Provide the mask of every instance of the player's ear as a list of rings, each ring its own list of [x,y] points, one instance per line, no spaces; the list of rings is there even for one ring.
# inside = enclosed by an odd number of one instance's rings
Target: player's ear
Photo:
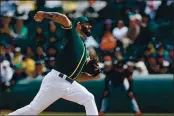
[[[76,29],[77,28],[81,30],[82,27],[81,27],[80,23],[77,23]]]

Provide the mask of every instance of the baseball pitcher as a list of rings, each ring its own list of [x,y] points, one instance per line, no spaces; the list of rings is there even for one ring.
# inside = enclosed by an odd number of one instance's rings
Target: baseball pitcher
[[[84,42],[86,38],[86,37],[90,36],[92,27],[91,25],[91,21],[84,17],[83,16],[76,19],[75,20],[73,25],[70,20],[64,14],[53,12],[49,12],[39,11],[35,14],[34,19],[39,22],[42,22],[43,19],[49,19],[57,23],[61,24],[62,28],[64,29],[67,42],[64,48],[61,52],[56,58],[56,61],[55,68],[50,71],[44,78],[43,80],[39,91],[31,103],[22,108],[19,109],[9,114],[10,115],[36,115],[43,111],[45,109],[54,102],[60,98],[74,102],[84,106],[86,111],[86,115],[98,115],[98,113],[94,97],[87,89],[78,83],[77,84],[76,80],[83,81],[87,81],[91,79],[98,79],[100,71],[96,60],[90,59],[92,60],[87,60],[88,55],[87,54]],[[84,72],[86,73],[81,73]]]

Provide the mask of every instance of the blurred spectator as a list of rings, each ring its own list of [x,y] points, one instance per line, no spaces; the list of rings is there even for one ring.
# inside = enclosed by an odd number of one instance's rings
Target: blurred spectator
[[[139,26],[141,26],[142,22],[142,15],[138,13],[135,14],[129,17],[132,18],[134,21],[135,19],[135,24]]]
[[[19,7],[17,8],[19,11],[23,11],[27,12],[31,11],[35,9],[35,6],[34,5],[36,1],[33,1],[26,0],[22,1],[16,1],[16,5]]]
[[[71,9],[70,13],[67,15],[71,18],[78,18],[76,17],[83,15],[81,14],[85,13],[84,15],[88,17],[89,15],[89,18],[96,18],[98,17],[98,13],[97,12],[103,9],[107,4],[107,2],[105,1],[92,0],[89,0],[85,1],[78,1],[78,2],[73,4],[71,1],[68,5],[67,3],[69,2],[64,2],[64,11],[67,11]],[[86,10],[86,14],[85,12]]]
[[[147,14],[149,14],[150,18],[153,19],[155,18],[155,15],[156,11],[161,4],[161,1],[157,1],[153,0],[155,1],[146,1],[146,5],[144,13],[145,12]]]
[[[148,15],[144,13],[142,16],[142,26],[144,27],[148,27],[149,25],[150,19],[149,15]]]
[[[170,70],[171,72],[170,67],[170,66],[169,62],[164,62],[162,66],[160,68],[160,73],[163,74],[172,74],[173,70],[171,73]]]
[[[56,24],[52,21],[50,21],[49,24],[49,28],[48,32],[46,36],[47,36],[50,40],[49,39],[50,43],[58,41],[61,42],[62,40],[63,39],[61,34],[63,34],[61,30],[57,28]],[[54,39],[51,39],[52,38],[54,37]]]
[[[47,42],[47,48],[51,45],[56,46],[56,48],[58,51],[59,53],[63,47],[63,45],[65,41],[63,40],[63,36],[62,36],[64,33],[65,32],[60,29],[62,28],[58,28],[58,27],[54,22],[50,21],[49,24],[49,28],[48,33],[45,33],[46,37],[47,37],[49,42]]]
[[[104,73],[106,76],[108,72],[111,71],[112,67],[112,60],[113,59],[104,61],[104,68],[103,71],[104,69]]]
[[[47,67],[47,72],[51,71],[54,67],[55,63],[55,57],[49,57],[47,60],[47,64],[46,69]]]
[[[3,22],[0,22],[0,31],[1,37],[2,35],[6,36],[5,39],[11,39],[12,33],[10,29],[10,24],[12,17],[4,16],[3,16],[1,20]],[[10,40],[5,40],[7,42]],[[3,39],[4,38],[2,38],[2,39]]]
[[[112,61],[113,60],[111,56],[109,55],[105,55],[103,58],[103,62],[108,61]]]
[[[168,61],[172,64],[173,64],[174,67],[174,47],[170,47],[169,50],[169,57]]]
[[[147,69],[143,61],[140,61],[136,63],[135,66],[135,70],[133,71],[133,75],[139,76],[140,75],[148,75],[149,74]]]
[[[14,45],[9,43],[7,46],[6,51],[6,55],[8,62],[9,60],[11,65],[12,61],[13,57],[14,59]]]
[[[50,44],[55,43],[57,42],[57,38],[54,36],[53,36],[49,38],[49,42]]]
[[[112,32],[114,36],[116,39],[116,40],[120,40],[120,41],[124,38],[126,37],[128,30],[129,29],[125,26],[123,21],[121,20],[119,20],[117,24],[117,27],[114,28]]]
[[[111,32],[107,32],[109,31],[105,32],[104,33],[104,34],[101,39],[100,48],[101,50],[106,52],[109,51],[107,52],[112,51],[113,51],[116,46],[116,41],[114,37]]]
[[[110,19],[106,19],[104,25],[104,29],[103,36],[101,38],[100,48],[102,51],[103,52],[107,52],[105,53],[109,52],[113,52],[113,51],[117,44],[116,40],[112,34],[111,29],[112,31],[112,20]]]
[[[84,16],[89,18],[92,19],[98,18],[99,16],[98,12],[96,11],[94,5],[96,1],[97,0],[88,0],[89,4],[89,6],[84,10],[83,14]]]
[[[114,53],[114,57],[112,58],[116,61],[117,60],[122,60],[123,58],[123,52],[121,48],[120,47],[116,47]]]
[[[129,38],[133,41],[135,41],[138,35],[139,35],[140,29],[140,25],[137,25],[136,21],[135,16],[131,16],[129,21],[128,34],[127,33],[128,38]]]
[[[130,15],[131,16],[135,14],[132,10],[132,8],[126,5],[126,7],[127,8],[123,9],[123,13],[121,14],[121,18],[124,22],[126,26],[129,26]],[[119,18],[119,20],[120,20],[120,19]]]
[[[165,59],[168,59],[169,55],[168,51],[164,48],[164,45],[159,45],[157,48],[157,55],[163,56],[161,55],[163,55]]]
[[[108,60],[110,64],[111,63],[112,66],[112,57],[110,55],[106,55],[101,58],[100,59],[99,63],[98,63],[100,68],[103,70],[105,70],[104,68],[105,66],[105,62],[107,66],[107,62]],[[108,63],[108,65],[109,65],[109,64]]]
[[[23,59],[22,66],[22,67],[24,71],[28,77],[33,77],[33,74],[35,70],[35,61],[30,58],[26,57],[23,57],[22,61]]]
[[[62,1],[45,1],[45,7],[48,8],[52,9],[56,8],[59,9],[57,8],[62,7]],[[59,12],[59,11],[58,10],[58,12]]]
[[[151,55],[147,57],[147,63],[146,64],[149,74],[159,74],[160,69],[159,65],[158,65],[156,60],[154,56]]]
[[[25,54],[26,54],[26,57],[33,59],[34,59],[34,55],[35,57],[34,52],[32,46],[27,46]]]
[[[28,30],[26,26],[24,24],[24,20],[16,18],[15,21],[14,27],[11,28],[11,36],[16,39],[24,39],[24,40],[28,39]]]
[[[45,62],[42,60],[38,60],[40,61],[36,61],[36,66],[34,74],[34,77],[36,77],[44,75],[47,70],[46,71]]]
[[[0,57],[0,64],[3,62],[4,58],[1,54]],[[0,86],[2,83],[2,76],[0,74]]]
[[[154,44],[150,42],[147,46],[146,50],[147,49],[149,49],[151,54],[154,55],[156,55],[156,50]]]
[[[36,47],[35,60],[36,62],[41,60],[44,61],[46,56],[46,55],[42,47],[43,46],[38,46]]]
[[[1,8],[0,13],[1,15],[5,16],[9,16],[10,17],[14,16],[14,14],[16,10],[16,6],[15,1],[11,1],[9,0],[7,1],[1,1],[0,8]]]
[[[15,71],[12,78],[10,82],[12,84],[10,85],[15,85],[19,79],[20,80],[23,79],[27,77],[26,73],[24,72],[21,64],[19,64],[15,66],[14,69]]]
[[[156,57],[157,61],[157,62],[160,68],[160,73],[162,74],[169,73],[169,62],[165,60],[164,55],[157,55],[157,59]]]
[[[137,55],[136,60],[134,61],[138,62],[142,62],[141,61],[145,63],[145,57],[142,55]]]
[[[146,58],[151,55],[152,55],[152,52],[150,48],[149,47],[145,47],[144,52],[145,58]]]
[[[14,59],[13,57],[12,62],[13,66],[19,65],[23,62],[22,61],[23,56],[21,52],[21,48],[20,47],[16,47],[14,53]]]
[[[63,32],[60,28],[58,29],[55,23],[51,21],[49,23],[49,29],[47,34],[46,32],[46,38],[47,36],[49,40],[49,44],[54,44],[60,47],[61,49],[61,45],[63,41],[63,35],[62,37],[63,33]]]
[[[169,59],[170,67],[169,65],[170,69],[170,73],[173,74],[174,72],[174,47],[172,48],[170,48],[169,51],[169,55],[170,61]]]
[[[135,17],[135,23],[137,24],[135,24],[138,30],[136,30],[140,32],[137,33],[137,37],[135,39],[135,43],[137,44],[146,46],[151,40],[152,38],[152,34],[147,26],[142,26],[142,16],[140,14],[136,14]]]
[[[112,32],[112,33],[116,39],[117,40],[117,44],[118,46],[126,48],[130,43],[131,45],[131,42],[129,38],[127,38],[128,29],[129,28],[125,26],[123,20],[119,20],[117,24],[117,27],[114,28]]]
[[[151,67],[150,74],[160,74],[160,66],[157,64],[153,65],[151,65],[150,69]]]
[[[28,18],[28,14],[29,12],[34,10],[35,8],[35,1],[23,0],[25,1],[15,1],[17,6],[16,15],[17,17],[18,15],[18,18],[25,20],[29,19]]]
[[[10,66],[10,62],[6,60],[4,60],[2,61],[0,67],[1,65],[0,69],[1,67],[0,71],[1,70],[0,72],[1,78],[2,83],[6,86],[9,86],[10,85],[10,81],[12,78],[14,71]]]
[[[147,28],[151,33],[153,37],[153,34],[157,31],[158,25],[155,21],[156,20],[150,19],[150,16],[148,14],[144,13],[142,13],[142,25],[141,23],[142,27]]]
[[[33,39],[37,46],[39,45],[40,46],[44,46],[46,43],[46,38],[43,31],[41,27],[36,27],[36,35],[34,39],[33,37]]]
[[[7,46],[5,42],[0,42],[0,54],[3,58],[3,59],[7,60],[11,62],[11,57],[7,52]]]
[[[47,53],[47,57],[56,57],[58,53],[58,50],[57,52],[56,47],[50,45],[47,50],[47,51],[46,55]]]
[[[105,19],[104,22],[103,32],[106,32],[104,31],[108,32],[107,31],[112,32],[112,23],[113,23],[112,19]]]

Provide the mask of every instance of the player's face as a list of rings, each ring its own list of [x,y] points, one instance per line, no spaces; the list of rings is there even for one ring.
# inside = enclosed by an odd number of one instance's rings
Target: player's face
[[[80,25],[84,27],[89,31],[90,31],[92,27],[90,23],[84,23]]]
[[[81,30],[88,38],[91,34],[91,30],[92,26],[88,23],[85,23],[81,24]]]

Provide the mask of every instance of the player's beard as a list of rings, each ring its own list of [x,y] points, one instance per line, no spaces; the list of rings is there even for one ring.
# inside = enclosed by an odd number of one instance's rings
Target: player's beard
[[[88,29],[84,26],[83,25],[81,30],[87,37],[91,36],[91,32],[87,30]]]

